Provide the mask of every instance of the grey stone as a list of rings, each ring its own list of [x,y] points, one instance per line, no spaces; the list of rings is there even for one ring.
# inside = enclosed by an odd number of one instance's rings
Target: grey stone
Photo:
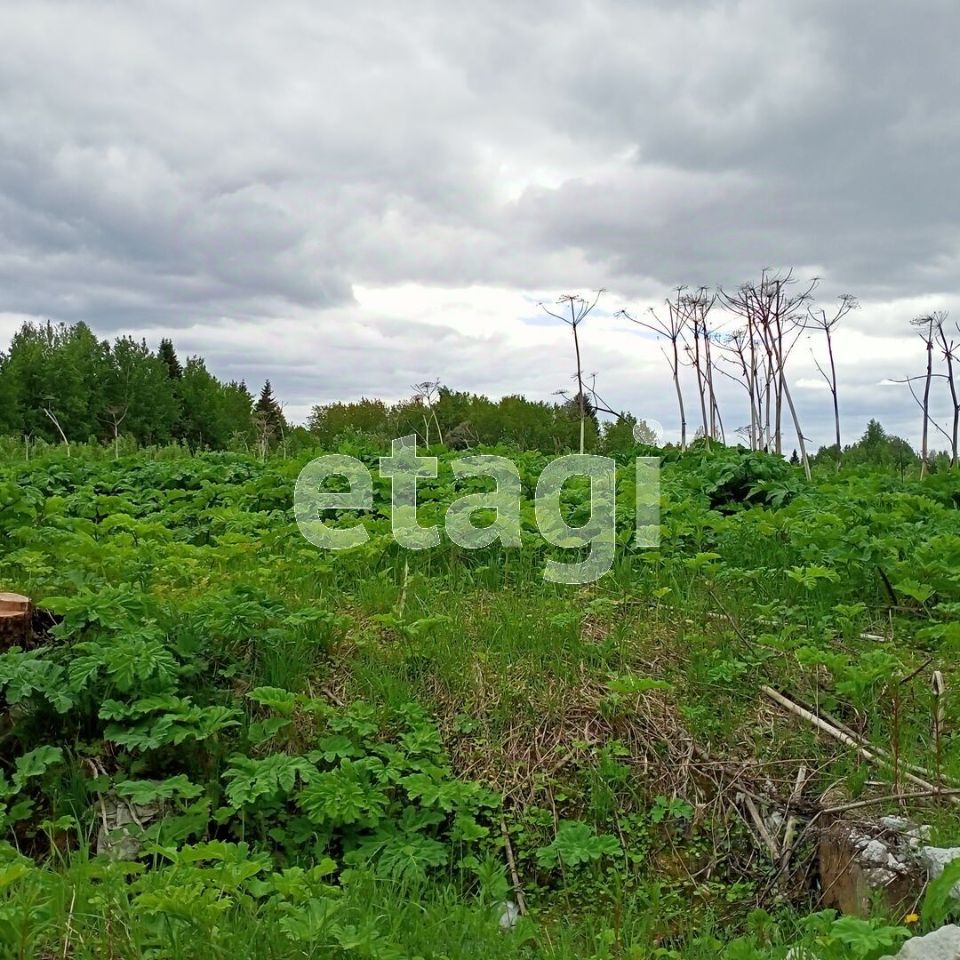
[[[929,878],[933,880],[942,875],[946,866],[960,857],[960,848],[943,848],[928,846],[922,846],[919,855],[921,861],[927,869]],[[960,898],[960,882],[953,887],[952,894],[953,898]]]
[[[960,927],[953,925],[941,928],[923,937],[916,937],[906,942],[897,955],[884,958],[882,960],[960,960]]]
[[[112,860],[133,860],[139,855],[142,845],[141,836],[144,828],[157,818],[161,811],[160,805],[153,803],[139,805],[118,797],[112,792],[101,797],[98,810],[101,818],[101,823],[97,837],[97,853],[105,855]]]
[[[911,846],[917,846],[921,841],[930,839],[931,828],[927,825],[918,825],[905,818],[896,816],[886,816],[880,818],[879,822],[886,829],[901,835],[907,839]]]
[[[520,916],[520,912],[517,904],[510,900],[503,902],[500,906],[501,913],[499,920],[499,925],[502,930],[507,930],[511,929],[518,923]]]
[[[926,871],[918,861],[917,855],[901,835],[885,830],[878,825],[839,820],[821,832],[819,847],[820,878],[824,905],[838,909],[843,913],[865,917],[870,915],[874,902],[880,898],[888,912],[895,913],[915,902],[926,878]]]

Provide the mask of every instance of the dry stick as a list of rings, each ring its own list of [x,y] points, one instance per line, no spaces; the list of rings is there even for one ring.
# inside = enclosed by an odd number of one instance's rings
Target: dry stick
[[[942,788],[944,780],[942,772],[942,730],[944,719],[944,710],[942,698],[945,691],[945,684],[943,676],[940,670],[935,670],[932,677],[931,684],[935,699],[933,718],[933,733],[935,745],[935,753],[936,781],[938,788]]]
[[[788,871],[797,833],[798,818],[791,812],[786,822],[782,847],[782,853],[780,861],[780,875],[784,876]],[[788,803],[788,809],[794,808],[800,801],[807,777],[807,769],[805,765],[801,765],[798,770],[794,788]]]
[[[882,747],[867,743],[860,734],[822,708],[818,708],[817,712],[821,718],[840,731],[849,736],[859,744],[880,756],[887,763],[892,762],[890,752]],[[920,765],[904,762],[901,758],[901,767],[919,775],[927,775],[928,771]],[[801,706],[813,712],[809,704],[794,695],[795,701]],[[959,785],[948,777],[943,779],[950,787]]]
[[[505,818],[501,818],[501,830],[505,845],[505,851],[520,915],[526,915],[527,911],[525,900],[521,887],[513,851],[506,823]]]
[[[743,797],[744,804],[751,818],[771,857],[771,861],[775,864],[780,860],[780,852],[776,842],[768,830],[752,798],[744,792]]]
[[[891,794],[864,800],[856,801],[821,810],[817,815],[832,815],[893,800],[927,799],[944,797],[955,798],[960,795],[960,789],[948,789],[944,790],[934,789],[907,793]]]
[[[771,688],[765,685],[760,688],[766,696],[788,711],[810,723],[822,732],[857,751],[863,758],[880,765],[891,766],[891,762],[874,749],[869,749],[851,737],[827,723],[819,717],[805,709]],[[945,796],[949,796],[954,803],[960,803],[960,796],[937,790],[933,784],[905,770],[904,778],[932,793],[942,792]]]
[[[73,934],[73,928],[72,923],[74,914],[74,910],[76,898],[76,886],[73,886],[72,895],[67,918],[66,919],[66,925],[63,949],[63,956],[64,960],[68,957],[71,939]]]

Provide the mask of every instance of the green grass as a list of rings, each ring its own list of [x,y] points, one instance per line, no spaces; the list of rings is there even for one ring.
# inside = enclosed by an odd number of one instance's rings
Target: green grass
[[[0,587],[27,593],[63,619],[38,649],[2,654],[5,866],[0,867],[0,941],[11,956],[690,957],[783,958],[790,943],[817,943],[820,956],[870,959],[885,953],[882,917],[863,929],[822,918],[810,876],[813,837],[806,837],[784,882],[728,801],[738,777],[761,795],[789,796],[798,766],[808,767],[807,806],[832,784],[863,798],[894,792],[890,767],[869,764],[773,705],[759,691],[765,683],[828,712],[879,746],[934,775],[932,670],[945,673],[942,774],[960,779],[956,612],[960,611],[960,482],[950,473],[919,481],[877,471],[825,474],[808,487],[779,459],[719,450],[668,456],[663,469],[663,542],[657,552],[633,550],[624,535],[611,573],[580,588],[543,583],[544,560],[563,556],[525,525],[523,549],[465,552],[445,541],[436,550],[409,554],[391,543],[383,516],[366,518],[373,538],[357,551],[326,557],[300,538],[292,519],[290,493],[300,464],[229,456],[107,462],[79,457],[0,465]],[[118,789],[160,798],[156,817],[126,828],[142,844],[133,862],[113,864],[95,853],[105,807],[115,808]],[[530,912],[513,931],[499,930],[499,904],[512,893],[512,856]],[[440,479],[423,485],[424,513],[436,515],[455,494],[444,453]],[[919,812],[947,845],[960,841],[954,812],[931,803]],[[545,457],[518,455],[528,497]]]

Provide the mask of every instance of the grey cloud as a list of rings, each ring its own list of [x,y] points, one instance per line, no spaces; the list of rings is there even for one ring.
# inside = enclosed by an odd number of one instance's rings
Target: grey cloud
[[[88,320],[96,329],[207,330],[203,345],[227,371],[271,376],[298,401],[405,387],[403,381],[427,365],[473,389],[546,391],[566,374],[562,357],[548,373],[531,375],[531,359],[470,329],[416,331],[388,318],[363,316],[353,298],[355,285],[491,286],[517,289],[517,318],[530,311],[523,291],[607,286],[629,300],[657,300],[676,283],[733,285],[771,264],[823,274],[826,297],[848,290],[867,302],[852,326],[890,338],[906,323],[897,310],[931,295],[950,303],[960,280],[960,195],[953,160],[960,142],[960,79],[954,47],[960,13],[952,0],[912,3],[738,0],[566,0],[554,5],[503,0],[465,6],[427,2],[401,7],[383,0],[329,10],[309,1],[109,4],[82,2],[0,6],[0,312]],[[271,346],[273,323],[292,320],[337,338],[314,377]],[[613,354],[605,360],[611,391],[635,407],[648,402],[627,359]],[[237,347],[227,335],[260,328],[260,349]],[[797,393],[820,433],[826,421],[814,395]],[[865,385],[899,372],[864,365]],[[903,406],[876,395],[886,415],[909,417]],[[363,350],[366,373],[344,361]],[[659,357],[646,343],[642,363]]]

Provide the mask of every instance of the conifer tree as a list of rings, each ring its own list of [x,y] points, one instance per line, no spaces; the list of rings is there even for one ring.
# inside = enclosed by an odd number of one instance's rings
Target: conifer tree
[[[274,396],[271,383],[269,379],[265,382],[255,407],[256,412],[265,416],[278,433],[287,426],[280,405]]]
[[[157,356],[166,366],[170,380],[181,380],[183,376],[183,369],[176,354],[172,340],[165,338],[161,340]]]
[[[253,411],[254,426],[257,434],[257,443],[261,456],[265,456],[272,445],[282,442],[286,434],[287,426],[281,407],[273,394],[271,382],[267,380],[264,385]]]

